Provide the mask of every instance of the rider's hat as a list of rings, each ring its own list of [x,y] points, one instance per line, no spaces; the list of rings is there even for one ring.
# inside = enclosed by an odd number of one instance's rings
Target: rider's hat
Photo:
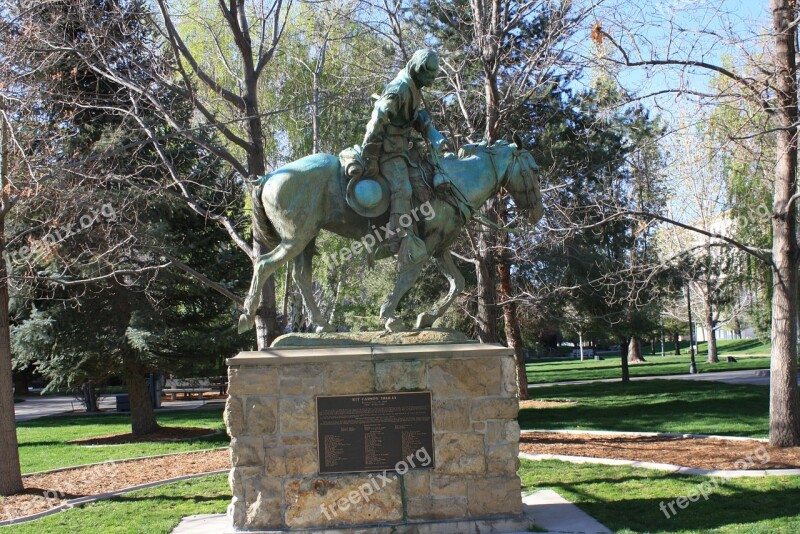
[[[346,199],[349,206],[360,215],[370,218],[375,218],[385,213],[389,209],[390,201],[390,192],[389,185],[385,178],[378,176],[368,176],[362,176],[364,175],[351,178],[348,184],[346,194]]]

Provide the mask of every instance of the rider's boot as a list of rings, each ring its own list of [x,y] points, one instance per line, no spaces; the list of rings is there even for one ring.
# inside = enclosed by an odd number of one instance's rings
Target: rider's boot
[[[403,228],[400,223],[400,217],[406,212],[394,212],[391,213],[388,225],[389,234],[385,242],[385,244],[392,254],[396,254],[399,252],[402,240],[406,235],[407,229]]]

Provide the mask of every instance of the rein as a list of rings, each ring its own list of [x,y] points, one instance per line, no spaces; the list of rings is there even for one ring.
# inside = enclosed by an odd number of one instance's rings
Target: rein
[[[513,149],[509,163],[503,176],[501,177],[497,169],[493,155],[493,151],[488,147],[485,149],[489,158],[490,164],[493,171],[495,186],[495,192],[506,186],[510,179],[510,173],[515,163],[520,166],[520,170],[522,173],[522,167],[518,152]],[[522,231],[511,228],[503,227],[485,217],[483,214],[476,210],[472,210],[473,212],[472,219],[486,227],[499,231],[509,233],[515,235],[520,235]],[[526,198],[528,194],[528,189],[526,186]]]

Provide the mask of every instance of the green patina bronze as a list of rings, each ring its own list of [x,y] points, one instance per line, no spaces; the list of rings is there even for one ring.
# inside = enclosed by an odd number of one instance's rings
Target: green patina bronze
[[[254,262],[254,275],[239,323],[240,333],[252,327],[263,284],[278,268],[290,260],[294,260],[294,280],[319,332],[332,330],[313,300],[311,263],[314,252],[314,242],[322,228],[365,244],[367,235],[374,235],[389,223],[389,214],[371,220],[361,216],[348,206],[345,197],[345,183],[338,158],[332,155],[316,154],[293,162],[263,177],[253,191],[253,205],[256,235],[272,249]],[[468,211],[473,213],[503,187],[510,193],[517,208],[535,222],[542,218],[543,208],[534,159],[528,151],[502,140],[491,147],[484,144],[466,145],[457,158],[451,156],[441,159],[442,170],[449,176],[454,190],[462,197]],[[418,224],[419,234],[425,245],[425,256],[413,263],[403,258],[404,248],[400,250],[398,275],[394,288],[381,308],[380,316],[389,331],[399,331],[406,328],[393,316],[398,302],[417,280],[425,260],[432,258],[450,283],[450,290],[432,311],[418,314],[416,328],[427,328],[446,311],[463,287],[464,279],[454,263],[449,248],[466,223],[460,208],[445,200],[435,197],[429,203],[430,217],[420,217]]]
[[[427,113],[419,109],[421,88],[430,85],[438,70],[438,57],[431,50],[416,52],[407,65],[388,86],[377,102],[368,125],[361,156],[366,164],[364,176],[380,175],[373,180],[349,182],[338,157],[326,154],[307,156],[260,178],[253,191],[254,234],[271,250],[255,260],[253,277],[239,322],[239,332],[252,328],[264,283],[280,266],[294,259],[294,280],[319,332],[332,331],[312,297],[312,261],[315,239],[323,229],[357,241],[352,248],[353,253],[364,251],[377,258],[397,255],[398,275],[393,290],[381,307],[380,316],[389,332],[407,329],[394,316],[399,301],[415,283],[426,260],[433,259],[450,283],[449,291],[433,310],[417,314],[416,328],[429,328],[444,314],[464,285],[463,277],[455,265],[449,249],[470,216],[502,188],[510,193],[517,208],[535,222],[541,218],[543,211],[536,162],[527,150],[502,140],[490,147],[483,143],[464,146],[456,159],[454,155],[440,156],[446,140],[432,125]],[[430,147],[437,174],[433,181],[439,193],[423,203],[412,206],[410,176],[421,176],[409,150],[412,129],[422,134]],[[359,202],[357,211],[348,204],[348,199]]]

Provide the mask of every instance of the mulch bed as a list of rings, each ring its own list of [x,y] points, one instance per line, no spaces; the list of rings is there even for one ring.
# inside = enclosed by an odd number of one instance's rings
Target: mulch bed
[[[522,400],[520,403],[520,409],[529,409],[527,408],[540,409],[551,408],[556,407],[574,405],[578,402],[567,400]]]
[[[210,436],[218,432],[209,428],[191,427],[160,427],[157,431],[141,436],[135,436],[130,433],[122,433],[71,440],[67,442],[71,444],[86,445],[109,445],[144,442],[160,442],[179,441]]]
[[[524,433],[520,440],[520,451],[532,454],[552,454],[656,462],[697,468],[726,470],[737,469],[773,469],[800,468],[800,447],[784,448],[775,448],[757,440],[728,440],[720,439],[621,435],[613,436],[551,432]]]
[[[158,458],[126,460],[44,474],[30,475],[23,477],[25,492],[8,497],[0,497],[0,521],[7,520],[43,512],[61,505],[68,500],[86,496],[97,495],[171,478],[226,469],[230,469],[230,459],[228,450],[187,453]]]

